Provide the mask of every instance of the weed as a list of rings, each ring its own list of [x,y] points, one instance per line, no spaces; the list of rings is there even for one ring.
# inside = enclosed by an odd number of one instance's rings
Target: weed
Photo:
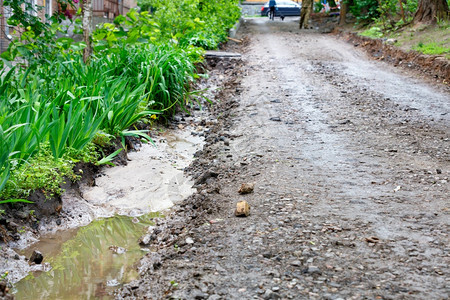
[[[365,36],[372,38],[379,38],[383,37],[383,33],[381,29],[381,28],[374,26],[360,33],[360,35]]]
[[[431,55],[444,55],[448,58],[450,55],[450,48],[443,46],[443,42],[437,43],[439,42],[431,42],[429,43],[419,42],[413,49],[424,54]]]
[[[0,280],[2,280],[6,278],[8,276],[9,272],[8,271],[4,272],[1,276],[0,274]]]

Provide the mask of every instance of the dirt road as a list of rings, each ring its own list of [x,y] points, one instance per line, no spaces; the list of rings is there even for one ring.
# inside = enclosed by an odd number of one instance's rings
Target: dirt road
[[[175,208],[173,214],[150,231],[151,248],[159,250],[144,257],[140,271],[143,278],[126,285],[116,297],[204,299],[449,299],[449,249],[450,93],[443,87],[432,87],[389,65],[369,60],[351,45],[314,31],[299,31],[294,19],[272,22],[259,18],[246,20],[240,35],[249,39],[240,64],[235,61],[214,62],[210,77],[226,87],[216,96],[223,101],[213,109],[220,122],[209,133],[206,146],[190,170],[197,178],[198,193]],[[251,207],[251,216],[244,218],[235,218],[236,201],[247,200]],[[238,195],[239,185],[247,182],[255,183],[254,193]]]

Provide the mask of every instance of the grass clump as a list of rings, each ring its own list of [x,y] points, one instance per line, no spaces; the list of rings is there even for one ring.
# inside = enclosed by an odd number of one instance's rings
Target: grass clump
[[[0,199],[23,198],[27,198],[33,190],[40,190],[48,197],[53,197],[62,193],[61,185],[67,180],[75,181],[79,179],[79,175],[75,174],[74,169],[75,164],[79,162],[94,163],[98,161],[98,154],[94,145],[90,144],[82,151],[78,151],[74,149],[69,149],[61,158],[55,159],[52,156],[52,152],[48,143],[43,145],[40,151],[21,166],[12,161],[11,178],[6,184],[4,188],[0,193]]]
[[[373,38],[381,38],[383,37],[383,33],[380,27],[374,26],[360,33],[359,34],[359,35],[368,37]]]
[[[443,42],[439,43],[437,42],[433,42],[427,43],[419,42],[413,49],[424,54],[431,55],[445,55],[446,59],[450,59],[450,48],[448,47],[443,46]]]

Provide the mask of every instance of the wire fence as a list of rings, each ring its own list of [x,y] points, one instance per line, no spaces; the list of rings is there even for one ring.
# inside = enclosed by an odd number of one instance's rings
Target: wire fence
[[[10,41],[8,37],[10,29],[4,22],[3,24],[3,19],[0,25],[0,52],[3,52],[8,48]]]

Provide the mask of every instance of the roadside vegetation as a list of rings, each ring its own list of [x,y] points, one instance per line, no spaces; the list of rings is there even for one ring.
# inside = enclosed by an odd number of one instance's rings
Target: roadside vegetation
[[[353,16],[360,35],[375,38],[391,39],[397,46],[409,51],[414,50],[424,54],[433,55],[444,55],[448,60],[450,57],[449,10],[450,0],[438,0],[434,1],[426,0],[388,0],[384,1],[370,0],[354,0],[352,1],[345,1],[341,5],[341,11]],[[341,15],[340,25],[345,25],[345,13]]]
[[[72,168],[79,162],[98,164],[109,163],[121,149],[109,155],[103,155],[102,151],[115,141],[120,140],[124,148],[124,139],[129,136],[152,142],[146,131],[137,129],[136,123],[150,124],[157,119],[167,119],[177,110],[186,110],[199,92],[191,89],[192,84],[198,77],[196,65],[203,60],[204,49],[213,49],[226,40],[228,31],[240,16],[240,11],[236,1],[185,0],[174,3],[168,0],[149,1],[141,4],[144,9],[140,12],[133,10],[125,16],[119,16],[113,22],[100,25],[92,32],[88,42],[92,48],[88,61],[82,58],[88,43],[67,36],[69,28],[77,34],[83,33],[80,8],[69,26],[63,26],[61,22],[68,14],[55,15],[48,23],[43,23],[30,12],[27,2],[20,0],[5,0],[4,4],[13,8],[14,14],[7,21],[18,29],[7,51],[1,53],[0,95],[0,204],[24,200],[36,189],[43,190],[48,197],[61,193],[60,185],[65,180],[78,180]],[[79,1],[65,2],[66,7],[74,6]]]

